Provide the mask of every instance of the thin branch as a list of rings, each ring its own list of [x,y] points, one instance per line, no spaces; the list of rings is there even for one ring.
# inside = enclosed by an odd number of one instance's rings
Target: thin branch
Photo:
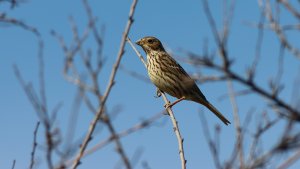
[[[143,64],[147,70],[147,64],[140,52],[138,51],[128,36],[126,40],[127,40],[127,43],[128,41],[130,45],[140,59]]]
[[[108,119],[108,115],[105,115],[105,119],[103,120],[104,122],[107,126],[116,145],[116,150],[120,155],[127,169],[131,169],[132,168],[129,160],[126,155],[123,147],[117,133],[114,128],[110,119],[109,117]]]
[[[124,52],[125,42],[131,26],[133,21],[133,16],[137,2],[137,0],[133,0],[133,2],[130,9],[129,16],[125,30],[123,34],[118,54],[117,59],[113,67],[107,88],[101,100],[101,106],[97,113],[92,121],[87,134],[82,144],[75,160],[73,164],[72,169],[76,169],[79,164],[80,164],[80,160],[82,157],[88,145],[92,138],[92,135],[95,129],[97,123],[104,111],[105,104],[108,97],[112,88],[117,71]]]
[[[263,27],[265,19],[263,12],[261,12],[259,21],[258,26],[258,30],[256,43],[255,48],[255,54],[254,59],[250,68],[249,67],[248,75],[250,80],[252,81],[255,75],[256,69],[258,65],[259,61],[261,57],[262,43],[263,43],[264,31]]]
[[[233,84],[232,86],[232,81],[228,80],[228,91],[230,98],[230,100],[233,110],[236,133],[236,144],[239,157],[240,164],[239,168],[244,168],[244,161],[243,144],[243,132],[240,124],[240,120],[238,112],[238,109],[234,93]]]
[[[28,31],[33,33],[34,34],[36,35],[34,36],[40,37],[40,33],[39,32],[36,28],[26,24],[26,23],[23,22],[14,18],[6,17],[8,16],[4,13],[0,13],[0,24],[1,22],[5,23],[10,24],[21,27],[22,28]]]
[[[300,150],[299,150],[294,154],[281,164],[279,165],[278,169],[286,169],[290,167],[288,166],[290,166],[298,160],[300,159]]]
[[[204,115],[204,113],[200,112],[199,113],[199,114],[202,126],[203,134],[206,141],[207,142],[214,161],[215,166],[217,169],[221,169],[222,168],[220,162],[218,149],[215,141],[211,138],[208,126],[207,121]]]
[[[40,123],[41,122],[37,122],[34,132],[33,146],[32,149],[31,156],[31,160],[30,164],[29,169],[33,169],[35,161],[35,155],[37,144],[37,134]]]
[[[85,55],[82,49],[80,49],[80,54],[82,57],[85,64],[85,66],[88,70],[92,80],[93,86],[93,92],[98,99],[99,97],[99,102],[101,106],[102,98],[101,100],[102,96],[98,82],[98,75],[100,71],[102,68],[102,61],[101,57],[102,55],[103,43],[102,39],[99,35],[99,34],[97,30],[94,26],[92,28],[94,37],[96,41],[98,47],[97,54],[97,60],[96,69],[94,70],[92,66],[91,59],[91,52],[87,52]],[[110,117],[109,116],[106,112],[104,112],[101,118],[101,119],[106,125],[113,138],[114,143],[115,141],[116,149],[117,153],[121,156],[121,158],[127,169],[128,169],[132,168],[129,160],[127,156],[115,129],[112,122]],[[85,9],[89,19],[90,25],[94,25],[95,19],[94,18],[92,12],[92,10],[87,0],[83,0],[83,3],[85,7]]]
[[[269,101],[272,102],[275,107],[278,107],[284,109],[288,111],[288,113],[284,113],[279,111],[278,113],[283,116],[293,120],[300,121],[300,112],[292,107],[287,103],[279,98],[278,95],[273,95],[273,93],[271,93],[265,90],[260,86],[249,79],[241,76],[239,75],[235,72],[229,69],[224,68],[224,67],[217,64],[204,58],[196,58],[192,55],[192,59],[195,64],[199,63],[199,65],[204,65],[208,67],[219,71],[226,74],[227,77],[231,79],[240,83],[256,93],[264,97]]]
[[[228,29],[228,25],[225,25],[224,29],[225,28],[226,30],[224,32],[223,38],[219,35],[215,21],[211,13],[209,5],[207,0],[202,0],[203,8],[207,17],[208,21],[212,31],[214,38],[219,50],[220,55],[224,65],[224,67],[229,68],[230,64],[227,54],[226,47],[226,42],[228,37],[227,36],[229,31]]]
[[[156,114],[148,119],[142,121],[131,127],[120,132],[115,135],[115,137],[121,138],[129,135],[140,130],[150,126],[152,124],[163,116],[165,112],[165,109],[164,111]],[[85,151],[84,155],[82,156],[84,157],[88,156],[94,153],[98,150],[102,148],[111,143],[114,139],[113,135],[110,135],[109,137],[103,140],[91,148]],[[68,166],[70,165],[72,161],[68,161],[67,163],[66,161],[66,166]]]
[[[138,73],[134,71],[132,71],[126,68],[125,66],[121,65],[120,64],[120,69],[125,73],[139,80],[149,84],[150,82],[149,78],[148,78],[140,73]]]
[[[16,160],[13,160],[12,166],[11,169],[14,169],[16,164]]]
[[[282,44],[283,45],[294,55],[298,58],[300,58],[300,51],[295,47],[290,44],[283,31],[281,27],[278,23],[274,18],[272,12],[271,5],[269,0],[267,0],[265,5],[266,5],[264,9],[263,8],[266,17],[269,21],[271,25],[272,30],[276,33],[279,39]],[[263,4],[262,1],[263,0],[258,0],[261,2],[258,4]]]
[[[186,159],[185,159],[183,143],[184,140],[181,135],[179,128],[178,123],[171,108],[167,107],[167,109],[166,109],[169,115],[173,125],[173,129],[176,135],[178,143],[179,153],[181,161],[181,167],[182,169],[186,169]],[[163,92],[161,92],[161,95],[166,104],[169,104],[170,103],[169,100],[168,100]]]
[[[277,0],[277,2],[281,3],[285,6],[287,10],[291,12],[297,19],[300,19],[300,13],[287,1],[289,0]]]
[[[58,109],[54,109],[53,114],[52,114],[54,118],[51,119],[50,116],[47,106],[46,94],[45,87],[44,67],[43,48],[43,41],[39,34],[34,34],[37,36],[38,40],[38,62],[39,78],[40,90],[39,95],[33,87],[31,83],[27,83],[24,81],[18,68],[15,64],[14,67],[14,73],[27,96],[29,100],[34,108],[41,122],[45,129],[45,139],[47,143],[46,157],[46,161],[49,169],[52,169],[53,167],[52,155],[53,151],[57,145],[56,144],[56,140],[54,140],[54,137],[56,133],[53,130],[53,121],[54,123],[56,113]]]

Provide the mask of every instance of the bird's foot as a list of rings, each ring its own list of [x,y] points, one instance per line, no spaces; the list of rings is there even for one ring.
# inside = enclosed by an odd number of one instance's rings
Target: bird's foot
[[[176,104],[180,102],[186,98],[184,96],[182,97],[181,98],[177,100],[172,103],[170,103],[170,102],[164,105],[164,106],[166,109],[171,108]]]
[[[170,101],[163,106],[167,109],[172,107],[173,106]]]
[[[162,91],[157,88],[156,89],[156,96],[154,97],[158,98],[161,97],[162,93]]]

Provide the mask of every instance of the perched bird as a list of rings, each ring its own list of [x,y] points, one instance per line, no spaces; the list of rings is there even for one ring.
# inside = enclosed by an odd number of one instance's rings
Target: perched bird
[[[157,38],[150,36],[148,36],[141,39],[136,42],[137,45],[141,46],[146,53],[147,57],[147,68],[150,79],[159,90],[168,94],[174,97],[178,98],[178,100],[174,102],[171,106],[183,100],[190,100],[201,104],[205,106],[217,116],[221,120],[227,125],[231,123],[211,104],[209,102],[203,94],[198,87],[195,82],[177,62],[166,52],[161,42]]]

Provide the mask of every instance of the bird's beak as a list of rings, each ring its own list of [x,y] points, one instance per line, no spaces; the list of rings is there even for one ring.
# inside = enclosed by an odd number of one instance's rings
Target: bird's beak
[[[138,44],[137,45],[141,46],[142,44],[142,39],[140,39],[134,43]]]

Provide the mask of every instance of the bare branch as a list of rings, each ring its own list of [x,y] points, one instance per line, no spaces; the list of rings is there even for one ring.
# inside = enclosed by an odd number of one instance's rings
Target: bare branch
[[[210,149],[210,153],[211,151],[214,162],[215,166],[217,169],[221,169],[222,168],[221,165],[219,157],[219,151],[217,147],[216,140],[214,140],[211,138],[208,126],[207,121],[205,117],[203,112],[199,112],[198,114],[199,114],[201,122],[203,133],[205,139],[208,144],[208,145]],[[215,127],[218,128],[220,127]]]
[[[140,59],[143,64],[147,70],[147,64],[143,57],[140,53],[136,48],[128,36],[126,40],[127,40],[127,43],[128,41],[130,45]]]
[[[13,25],[18,26],[24,29],[25,30],[26,30],[33,33],[35,36],[40,37],[40,33],[39,32],[36,28],[26,24],[26,23],[23,22],[17,19],[9,17],[4,13],[0,13],[0,22]]]
[[[120,48],[118,54],[117,59],[113,67],[108,85],[107,84],[107,88],[101,100],[101,106],[90,125],[88,132],[80,148],[79,153],[78,153],[75,161],[74,162],[72,167],[70,168],[75,169],[80,163],[80,159],[81,159],[88,144],[92,138],[92,133],[94,132],[96,125],[98,121],[102,115],[104,111],[105,104],[114,83],[114,79],[116,75],[118,68],[124,52],[125,41],[129,32],[131,25],[133,21],[133,16],[137,2],[137,0],[134,0],[131,6],[129,17],[125,30],[122,37]],[[127,168],[132,168],[129,166],[127,166]]]
[[[11,169],[14,169],[16,164],[16,160],[13,160],[12,166]]]
[[[233,86],[231,81],[229,80],[227,81],[228,85],[228,92],[229,94],[232,107],[233,110],[236,133],[236,144],[239,157],[240,164],[239,168],[244,168],[244,160],[243,143],[243,132],[240,124],[240,120],[239,117],[237,104],[235,99]]]
[[[265,8],[260,7],[264,10],[264,13],[266,17],[269,21],[271,25],[270,25],[272,29],[277,35],[279,39],[280,40],[282,45],[283,45],[294,55],[299,58],[300,58],[300,51],[290,43],[284,34],[284,33],[281,27],[277,21],[275,20],[272,12],[271,5],[269,0],[267,0],[265,4]],[[263,4],[262,0],[260,0],[260,4],[262,5]]]
[[[35,161],[35,153],[37,145],[37,134],[40,123],[41,122],[37,122],[34,132],[33,146],[32,148],[31,157],[31,161],[29,167],[29,169],[33,169]]]
[[[163,116],[165,112],[165,110],[162,112],[158,113],[151,117],[138,123],[135,125],[116,134],[115,133],[115,137],[121,138],[129,135],[147,127],[148,127]],[[112,134],[109,137],[103,140],[102,141],[91,148],[85,151],[85,152],[83,156],[84,157],[88,156],[92,154],[109,144],[115,139]],[[66,166],[69,166],[72,162],[73,161],[68,161],[67,163],[66,161]]]
[[[298,160],[300,159],[300,151],[298,150],[297,152],[290,157],[280,165],[279,165],[278,169],[286,169],[290,167],[288,166],[290,166]]]
[[[180,159],[181,159],[181,167],[182,169],[186,169],[186,159],[185,159],[183,143],[184,139],[182,138],[179,128],[178,123],[171,108],[170,107],[166,107],[168,108],[166,109],[169,115],[173,125],[173,129],[176,135],[178,143]],[[168,99],[166,98],[165,94],[161,92],[162,97],[166,104],[169,104],[170,103]]]

